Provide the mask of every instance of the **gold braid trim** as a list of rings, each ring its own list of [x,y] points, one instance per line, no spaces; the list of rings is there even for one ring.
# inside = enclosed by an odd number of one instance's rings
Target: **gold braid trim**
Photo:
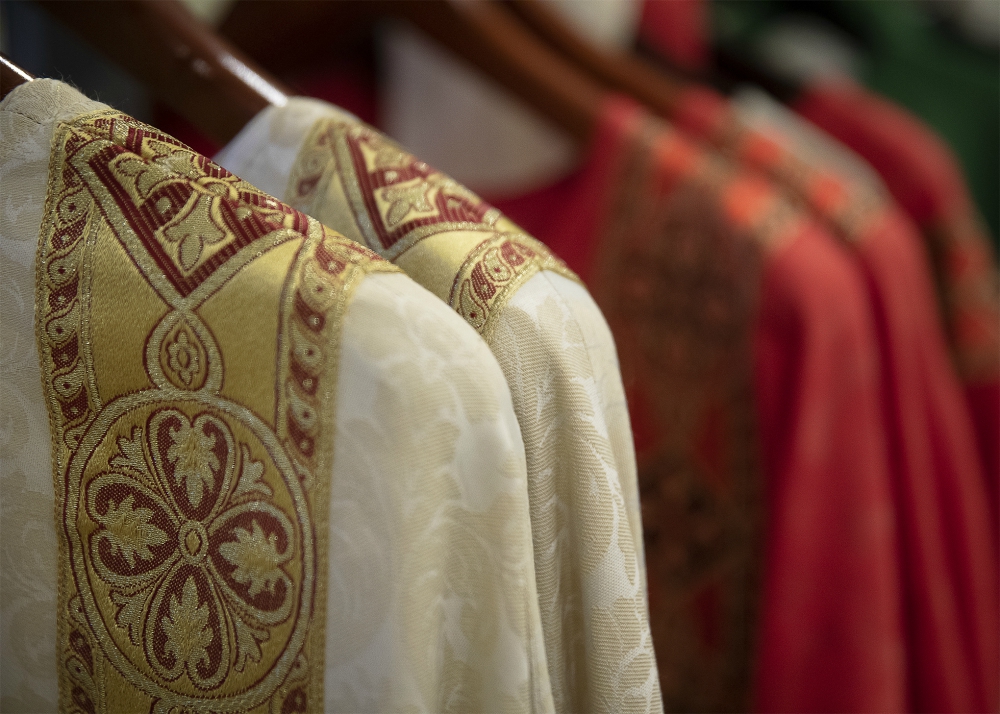
[[[580,283],[579,278],[543,244],[530,237],[474,193],[406,152],[379,132],[358,121],[346,121],[333,117],[316,121],[306,139],[291,171],[286,197],[290,204],[335,227],[394,263],[460,313],[483,336],[489,338],[496,317],[516,291],[538,271],[551,270]]]
[[[51,430],[59,548],[58,653],[61,710],[92,713],[113,711],[290,713],[322,710],[328,510],[334,423],[334,402],[342,320],[354,290],[367,273],[397,270],[376,255],[262,193],[170,137],[123,114],[104,109],[59,125],[54,133],[45,215],[40,234],[36,278],[36,332]]]
[[[455,277],[448,301],[451,306],[489,342],[497,317],[512,296],[532,277],[540,271],[549,270],[579,281],[573,273],[540,242],[523,234],[494,234],[482,242],[469,254]]]

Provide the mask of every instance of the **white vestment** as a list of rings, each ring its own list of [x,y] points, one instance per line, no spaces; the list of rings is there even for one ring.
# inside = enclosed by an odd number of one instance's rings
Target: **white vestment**
[[[322,415],[336,425],[321,448],[332,447],[332,470],[313,476],[328,489],[326,580],[315,585],[316,598],[325,598],[324,708],[329,711],[549,711],[552,707],[540,624],[523,444],[504,373],[475,330],[430,293],[400,272],[367,272],[354,289],[341,317],[333,415]],[[75,206],[47,203],[47,192],[63,170],[53,138],[84,115],[109,110],[59,81],[35,80],[13,90],[0,105],[0,266],[2,291],[3,346],[0,356],[0,500],[3,529],[0,558],[0,706],[4,712],[49,712],[65,706],[83,669],[61,672],[82,651],[90,658],[119,657],[125,609],[73,644],[76,655],[57,641],[59,591],[66,586],[60,571],[53,452],[39,350],[47,336],[36,333],[36,280],[42,280],[36,258],[46,228]],[[233,634],[232,662],[251,668],[272,631],[246,636]],[[174,633],[190,599],[195,621],[206,606],[195,587],[170,595]],[[183,179],[175,170],[197,173],[200,181],[217,169],[184,151],[175,152],[188,163],[155,167],[161,174]],[[171,645],[198,667],[197,646],[210,648],[220,629],[198,641]],[[255,482],[247,450],[239,487],[269,493],[274,489]],[[204,558],[204,546],[190,520],[185,559]],[[181,263],[192,260],[184,245],[212,249],[207,236],[181,234]],[[242,298],[252,304],[268,285],[244,279]],[[266,207],[238,204],[235,215],[240,217],[278,205],[264,196]],[[117,287],[98,272],[91,276],[93,291]],[[187,498],[201,501],[202,486],[188,475]],[[232,276],[233,282],[261,261],[260,252]],[[109,114],[102,119],[126,128],[135,120]],[[153,682],[168,689],[194,672]],[[124,307],[107,309],[126,324],[133,313]],[[138,546],[128,554],[139,566],[148,555]],[[270,580],[259,586],[249,573],[250,593],[275,586]],[[309,218],[311,235],[333,235]],[[177,373],[190,380],[191,361],[181,364]],[[175,350],[160,360],[165,364],[177,367]],[[154,527],[151,546],[166,548]],[[217,341],[242,339],[238,328]],[[120,350],[139,349],[124,339]]]
[[[661,711],[662,703],[649,625],[635,456],[623,387],[614,342],[606,322],[587,290],[547,249],[463,187],[412,156],[351,115],[331,105],[311,99],[292,98],[286,106],[266,108],[215,158],[221,165],[394,262],[425,287],[446,301],[481,332],[504,372],[513,399],[527,458],[536,572],[548,670],[557,711]]]

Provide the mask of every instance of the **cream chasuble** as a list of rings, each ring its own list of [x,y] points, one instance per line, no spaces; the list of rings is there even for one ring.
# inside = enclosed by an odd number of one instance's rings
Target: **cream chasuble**
[[[3,523],[0,566],[0,710],[7,712],[86,712],[547,711],[553,708],[542,641],[522,440],[503,373],[477,333],[446,306],[378,256],[274,199],[154,129],[88,99],[59,81],[37,80],[16,88],[0,105],[0,258],[3,326],[0,359],[0,505]]]
[[[484,336],[506,375],[525,446],[538,591],[553,698],[558,711],[661,711],[662,705],[649,626],[634,451],[614,342],[599,309],[574,275],[542,245],[462,186],[408,154],[378,132],[330,104],[299,98],[282,107],[263,110],[217,158],[221,164],[392,261],[457,311]]]

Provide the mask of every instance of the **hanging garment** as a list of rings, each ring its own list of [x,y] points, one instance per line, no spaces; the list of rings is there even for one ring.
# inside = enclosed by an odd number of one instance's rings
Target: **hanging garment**
[[[978,4],[977,0],[954,2],[841,2],[806,5],[785,0],[760,0],[751,3],[738,0],[684,0],[704,7],[684,14],[702,21],[685,23],[693,36],[684,45],[716,44],[720,70],[733,71],[734,64],[721,57],[733,51],[736,55],[737,74],[754,82],[754,75],[789,90],[829,78],[847,76],[914,115],[948,144],[952,159],[960,165],[973,198],[988,226],[996,248],[1000,235],[1000,174],[996,170],[1000,157],[1000,70],[995,47],[975,47],[948,18],[964,14]],[[678,64],[683,51],[656,13],[644,12],[654,22],[645,22],[639,33],[647,49]],[[987,36],[998,28],[997,3],[987,0],[979,8],[986,14],[979,26]],[[647,5],[673,4],[646,0]],[[697,69],[709,70],[707,63]]]
[[[964,384],[991,490],[990,502],[994,512],[994,524],[1000,523],[1000,388],[1000,286],[995,255],[988,234],[973,202],[955,157],[947,145],[915,117],[869,91],[848,82],[823,82],[810,87],[794,104],[797,112],[860,154],[877,170],[895,199],[922,230],[934,264],[939,299],[943,307],[955,362]]]
[[[902,711],[904,667],[894,517],[879,397],[880,374],[873,319],[861,276],[837,241],[789,203],[771,184],[704,150],[627,99],[608,104],[604,122],[580,171],[551,188],[496,204],[508,215],[540,237],[588,283],[609,321],[617,343],[636,435],[653,631],[667,711],[739,711],[751,705],[763,711]]]
[[[731,103],[701,88],[689,94],[677,120],[735,158],[767,173],[810,207],[857,256],[876,310],[884,380],[883,395],[901,527],[912,707],[932,711],[990,711],[997,700],[1000,675],[1000,616],[997,591],[997,560],[986,483],[978,455],[970,415],[947,352],[928,262],[916,226],[897,208],[872,170],[857,156],[759,91],[744,92]]]
[[[994,246],[1000,235],[1000,174],[996,171],[1000,156],[1000,68],[995,51],[971,45],[952,27],[935,16],[935,9],[930,3],[888,2],[850,2],[830,5],[831,19],[857,31],[862,36],[867,55],[857,77],[870,91],[913,114],[948,145],[953,160],[957,160],[974,200],[989,227]],[[998,17],[996,3],[990,8],[995,28]]]
[[[614,344],[604,319],[586,290],[560,260],[468,190],[407,153],[373,129],[332,105],[308,99],[292,99],[285,107],[265,109],[217,158],[221,164],[282,196],[289,204],[337,227],[347,235],[389,259],[448,304],[481,333],[505,372],[525,444],[538,590],[549,675],[557,711],[661,711],[661,702],[648,616],[634,450]]]
[[[388,262],[257,189],[159,131],[85,97],[61,82],[37,79],[13,90],[0,105],[0,179],[4,188],[0,236],[4,305],[0,423],[4,424],[0,487],[4,531],[0,596],[0,701],[5,712],[74,711],[551,711],[535,580],[523,445],[504,376],[476,331]]]

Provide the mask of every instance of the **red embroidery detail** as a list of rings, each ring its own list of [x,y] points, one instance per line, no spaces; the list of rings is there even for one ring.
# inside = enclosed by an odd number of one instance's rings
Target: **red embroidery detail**
[[[195,155],[174,139],[146,128],[139,128],[123,119],[99,119],[93,126],[107,130],[109,139],[124,134],[124,139],[95,154],[88,162],[95,174],[114,200],[131,228],[167,278],[182,295],[187,296],[243,247],[278,229],[289,228],[302,234],[307,231],[308,219],[305,215],[249,187],[229,172],[202,156]],[[185,210],[193,210],[198,199],[211,203],[212,223],[209,229],[224,237],[216,240],[224,246],[190,272],[164,249],[162,232]],[[180,168],[184,173],[168,175],[146,195],[137,200],[112,164],[133,154],[139,162],[154,166],[162,159],[167,169],[178,170],[177,162],[171,163],[172,158],[156,154],[150,143],[182,149],[185,162]],[[178,239],[207,242],[211,239],[206,235],[189,234]],[[77,142],[72,145],[78,150],[86,142]],[[128,128],[122,132],[119,123]]]
[[[425,163],[396,149],[375,131],[365,128],[346,132],[346,141],[349,148],[354,170],[368,214],[382,249],[390,248],[417,228],[445,223],[482,223],[491,206],[467,191],[454,192],[446,190],[455,183]],[[409,188],[414,201],[425,201],[427,207],[422,212],[433,211],[433,215],[423,216],[388,227],[377,205],[375,194],[380,190],[389,189],[387,201],[392,202],[392,188],[400,189],[415,179],[417,184]],[[369,171],[363,151],[363,145],[371,151],[391,152],[396,160]],[[399,195],[398,202],[410,201],[409,195]],[[300,185],[300,191],[303,195],[309,192]]]

